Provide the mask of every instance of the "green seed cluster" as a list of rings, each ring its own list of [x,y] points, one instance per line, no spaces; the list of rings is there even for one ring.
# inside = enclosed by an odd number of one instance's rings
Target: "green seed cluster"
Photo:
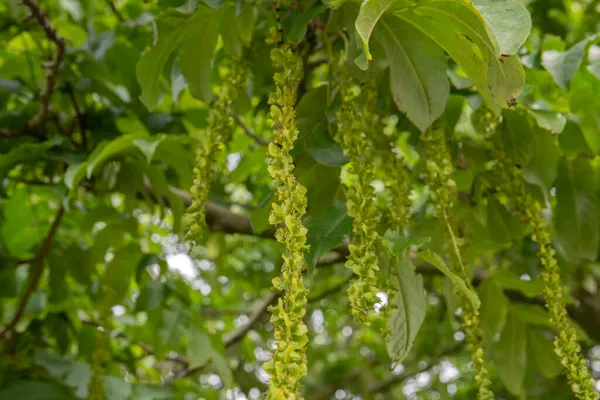
[[[376,245],[380,239],[376,229],[380,218],[373,187],[371,186],[374,176],[372,164],[372,145],[365,134],[373,129],[371,112],[366,106],[361,113],[359,102],[360,89],[352,84],[347,78],[342,77],[340,88],[342,103],[337,115],[338,127],[338,139],[341,143],[350,161],[349,172],[355,175],[356,179],[346,192],[346,203],[349,216],[353,218],[353,235],[349,249],[350,254],[345,264],[359,277],[350,283],[348,294],[352,313],[358,323],[369,325],[370,321],[370,315],[374,310],[374,305],[379,302],[377,284],[378,259],[376,253]]]
[[[192,203],[188,210],[191,222],[188,233],[188,240],[194,241],[201,240],[204,236],[206,229],[206,215],[205,206],[209,199],[211,185],[219,151],[231,138],[233,131],[231,115],[231,106],[238,96],[246,77],[246,70],[242,64],[234,61],[230,70],[224,75],[224,83],[209,112],[207,119],[206,135],[196,154],[196,165],[194,169],[195,180],[191,189]]]
[[[566,309],[562,282],[560,276],[560,270],[556,259],[549,228],[542,216],[542,207],[526,190],[523,178],[522,172],[507,155],[500,150],[496,150],[496,157],[498,161],[496,169],[501,179],[500,192],[507,196],[511,206],[520,216],[523,223],[532,228],[531,238],[539,245],[538,256],[545,270],[540,274],[545,284],[543,291],[551,322],[557,334],[554,340],[555,351],[566,371],[571,388],[577,399],[584,400],[599,400],[599,394],[594,389],[594,381],[590,375],[577,340],[576,332],[568,317]]]
[[[471,282],[462,263],[460,252],[461,241],[455,237],[456,227],[455,215],[453,210],[457,196],[456,185],[452,177],[454,169],[452,163],[450,153],[445,141],[444,129],[433,129],[427,133],[421,136],[426,148],[427,158],[426,166],[428,174],[427,179],[431,192],[431,197],[436,207],[437,216],[444,220],[447,225],[448,256],[452,270],[465,280],[467,287],[471,287]],[[494,395],[490,388],[491,382],[485,362],[482,335],[479,322],[479,314],[464,295],[459,294],[460,304],[463,311],[462,316],[462,325],[466,335],[467,346],[471,356],[473,366],[476,372],[475,378],[477,387],[477,400],[494,400]]]
[[[298,136],[295,108],[298,87],[303,75],[302,61],[288,45],[283,45],[272,50],[271,57],[274,65],[281,71],[274,74],[275,88],[268,101],[271,105],[270,114],[274,129],[273,138],[268,147],[269,163],[268,170],[277,185],[277,201],[274,205],[268,220],[272,225],[277,226],[276,239],[285,246],[285,252],[283,256],[282,277],[274,278],[273,283],[275,289],[282,294],[276,305],[270,308],[276,346],[273,357],[264,367],[271,377],[267,399],[278,400],[291,400],[300,399],[299,388],[299,381],[307,372],[306,347],[308,342],[307,328],[303,321],[306,312],[307,292],[303,282],[302,271],[304,264],[304,252],[308,250],[306,243],[307,230],[302,223],[302,218],[306,212],[307,202],[306,189],[293,174],[294,165],[291,153]]]

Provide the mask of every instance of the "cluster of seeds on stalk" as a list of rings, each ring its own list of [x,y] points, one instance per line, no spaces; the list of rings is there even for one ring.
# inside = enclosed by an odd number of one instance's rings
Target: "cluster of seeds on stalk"
[[[230,70],[223,75],[223,85],[208,113],[206,130],[205,135],[196,154],[196,164],[194,170],[195,179],[191,189],[192,201],[188,211],[191,220],[188,233],[188,240],[194,241],[201,240],[204,236],[206,229],[206,215],[205,208],[208,201],[211,184],[217,163],[219,152],[231,139],[233,131],[231,112],[232,105],[237,98],[246,78],[246,68],[239,62],[233,60]]]
[[[368,325],[375,305],[379,302],[377,284],[378,259],[376,252],[376,245],[381,241],[376,229],[380,218],[373,185],[374,175],[372,163],[372,144],[366,135],[377,125],[373,125],[374,110],[370,110],[368,98],[365,106],[361,107],[359,102],[360,88],[343,75],[341,81],[339,91],[342,98],[342,103],[337,115],[338,127],[337,139],[341,142],[342,146],[350,161],[349,172],[353,175],[354,180],[346,192],[346,202],[349,216],[353,219],[353,234],[349,248],[350,253],[345,265],[359,277],[351,282],[348,291],[348,295],[352,313],[358,323]]]
[[[293,174],[294,166],[291,153],[298,136],[295,108],[298,87],[303,75],[302,61],[289,45],[282,44],[271,51],[272,64],[280,70],[274,74],[275,90],[269,97],[270,113],[274,129],[274,135],[268,147],[269,166],[268,170],[277,187],[276,195],[277,199],[269,217],[269,223],[277,227],[276,236],[277,241],[285,245],[281,275],[273,280],[274,289],[282,294],[275,305],[270,308],[271,322],[274,327],[275,347],[271,360],[264,364],[264,368],[270,375],[270,384],[267,398],[274,400],[291,400],[300,399],[299,388],[299,381],[307,372],[306,347],[308,342],[307,328],[303,320],[306,313],[307,291],[303,283],[302,272],[304,264],[304,252],[308,250],[306,243],[307,230],[302,221],[307,205],[306,189]],[[271,42],[278,43],[280,33],[274,31]]]
[[[594,380],[590,375],[577,340],[577,334],[569,319],[565,305],[563,286],[560,275],[560,270],[556,259],[549,228],[542,216],[542,207],[539,202],[535,200],[527,190],[524,182],[522,170],[515,165],[514,161],[501,150],[495,149],[495,157],[497,161],[496,170],[500,178],[499,194],[504,194],[509,200],[509,204],[514,211],[519,214],[523,224],[532,228],[531,238],[539,245],[538,256],[544,268],[541,276],[545,284],[543,291],[551,322],[556,332],[554,343],[555,351],[566,371],[571,388],[576,397],[581,400],[597,400],[600,396],[594,389]]]
[[[457,231],[455,215],[453,210],[457,196],[456,185],[452,177],[454,169],[450,152],[446,144],[444,129],[434,128],[421,136],[425,146],[427,158],[426,164],[427,174],[427,181],[430,188],[431,197],[435,205],[437,216],[447,224],[447,238],[448,248],[447,253],[451,267],[457,274],[463,278],[467,287],[471,287],[471,283],[461,259],[460,252],[461,240],[454,235]],[[468,349],[471,354],[472,363],[476,373],[475,377],[477,388],[477,400],[493,400],[494,396],[490,388],[491,382],[487,368],[485,364],[482,334],[479,324],[479,315],[465,296],[459,293],[460,303],[462,310],[462,325],[465,332]]]

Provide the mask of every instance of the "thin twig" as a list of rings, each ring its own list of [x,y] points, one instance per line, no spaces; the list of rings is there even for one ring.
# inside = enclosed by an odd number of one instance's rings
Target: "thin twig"
[[[237,124],[243,130],[246,135],[250,137],[257,143],[261,145],[265,146],[269,144],[269,141],[265,139],[261,138],[246,124],[245,123],[240,116],[234,113],[230,114],[234,120]]]
[[[126,21],[122,14],[120,12],[116,7],[113,1],[111,0],[106,0],[110,8],[113,13],[117,18],[120,22],[124,23]]]
[[[15,313],[11,320],[0,334],[0,339],[2,339],[8,332],[13,330],[16,325],[19,321],[23,314],[27,304],[33,292],[37,287],[44,268],[44,263],[49,253],[55,235],[57,231],[65,211],[63,206],[61,204],[48,232],[31,264],[31,272],[28,284]]]
[[[32,16],[42,28],[47,38],[55,44],[56,49],[56,53],[53,59],[43,65],[46,69],[45,79],[45,83],[40,96],[40,106],[38,112],[29,123],[29,128],[39,128],[45,121],[48,115],[50,106],[50,100],[55,88],[62,60],[65,54],[66,46],[65,40],[60,36],[52,25],[46,13],[41,10],[36,0],[23,0],[23,3],[30,9]]]
[[[79,128],[81,136],[81,145],[85,151],[87,150],[88,144],[87,146],[86,125],[87,115],[83,112],[81,110],[77,101],[73,87],[70,82],[67,82],[66,88],[76,114],[77,119],[79,124]]]

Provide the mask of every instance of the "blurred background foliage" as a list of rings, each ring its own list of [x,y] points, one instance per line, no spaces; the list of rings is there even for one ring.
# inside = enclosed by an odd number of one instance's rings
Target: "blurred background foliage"
[[[273,88],[273,70],[264,36],[271,17],[268,6],[259,1],[113,0],[8,0],[0,4],[0,366],[0,399],[87,399],[99,326],[110,327],[103,381],[106,399],[258,399],[265,392],[268,377],[260,365],[269,358],[273,340],[266,307],[277,297],[270,292],[271,279],[279,274],[281,251],[267,222],[273,194],[265,163],[266,144],[271,136],[267,96]],[[481,141],[498,134],[522,161],[530,190],[547,205],[562,271],[569,288],[569,310],[596,378],[600,376],[600,311],[598,247],[600,243],[600,49],[596,44],[600,20],[600,1],[523,0],[531,14],[534,28],[518,55],[525,67],[526,85],[516,107],[505,112],[501,122],[486,109],[468,77],[455,65],[449,65],[451,92],[442,118],[455,129],[452,141],[460,200],[457,211],[465,226],[465,259],[473,268],[495,394],[502,399],[572,399],[550,339],[552,334],[542,300],[537,247],[518,220],[487,194],[493,186],[485,173],[489,156]],[[353,324],[345,291],[352,274],[343,265],[351,223],[343,207],[347,158],[332,139],[337,106],[329,87],[331,47],[344,45],[338,34],[352,8],[329,8],[319,1],[301,1],[283,24],[289,41],[299,43],[305,70],[296,115],[301,134],[294,154],[298,179],[308,188],[309,253],[305,280],[310,291],[307,316],[309,373],[302,382],[306,399],[474,399],[473,373],[457,318],[456,297],[448,280],[429,264],[417,265],[426,287],[426,316],[410,355],[400,364],[390,364],[379,320],[369,328]],[[193,246],[183,240],[196,146],[204,131],[211,93],[218,91],[232,54],[242,56],[251,70],[248,86],[234,105],[235,134],[221,154],[206,211],[210,235]],[[441,250],[445,226],[435,218],[423,176],[425,168],[418,128],[395,107],[386,82],[380,82],[379,110],[410,172],[413,236],[434,250]],[[216,21],[214,53],[207,45],[208,32],[185,33],[206,26],[192,23],[197,7]],[[191,54],[202,73],[198,81],[187,83],[181,54]],[[374,184],[384,215],[390,195],[383,175]],[[56,89],[44,105],[47,76],[62,51],[56,71]],[[60,40],[52,39],[28,5],[33,3]],[[159,55],[161,37],[183,42]],[[387,65],[380,65],[379,80],[387,78]],[[102,285],[112,288],[115,294],[107,299]]]

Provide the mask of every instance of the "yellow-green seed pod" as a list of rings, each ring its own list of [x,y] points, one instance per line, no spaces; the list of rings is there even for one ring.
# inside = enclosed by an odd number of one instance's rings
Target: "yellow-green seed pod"
[[[350,253],[346,262],[346,267],[350,268],[357,276],[350,284],[348,294],[352,313],[358,323],[370,325],[370,316],[374,310],[374,305],[379,302],[377,283],[378,259],[376,253],[376,247],[380,238],[376,229],[380,218],[374,190],[371,184],[374,179],[372,164],[372,145],[367,135],[373,128],[371,111],[366,107],[362,107],[359,102],[360,88],[353,84],[343,73],[341,79],[339,91],[342,98],[342,103],[337,115],[338,127],[337,139],[341,144],[350,161],[349,172],[356,177],[346,192],[346,202],[348,214],[353,220],[353,234],[349,248]]]
[[[569,319],[566,308],[560,271],[555,255],[550,230],[542,215],[542,206],[527,192],[521,169],[503,151],[496,149],[494,154],[497,161],[496,170],[500,178],[499,193],[505,195],[514,211],[519,214],[523,223],[532,228],[531,237],[539,246],[538,256],[544,268],[541,276],[545,284],[543,292],[551,323],[557,333],[554,342],[555,351],[566,371],[569,383],[576,398],[582,400],[599,400],[599,393],[594,390],[594,380],[590,374],[578,343],[575,329]]]
[[[306,243],[307,230],[301,222],[307,207],[306,187],[302,186],[293,174],[294,164],[290,152],[294,147],[298,134],[295,109],[298,87],[303,75],[302,61],[288,45],[282,45],[272,50],[271,57],[274,65],[279,71],[274,74],[275,90],[270,96],[269,101],[271,106],[270,113],[274,129],[273,138],[268,147],[269,166],[268,171],[277,186],[276,197],[269,219],[270,223],[277,227],[276,239],[285,246],[281,271],[283,277],[272,280],[275,290],[282,293],[278,303],[270,308],[276,346],[271,360],[264,364],[264,368],[270,375],[270,384],[266,399],[277,400],[296,400],[301,398],[299,391],[299,381],[307,372],[306,348],[308,341],[307,328],[303,320],[306,313],[307,291],[303,283],[302,272],[304,264],[304,252],[308,250]],[[275,37],[271,42],[280,42]]]
[[[231,114],[231,107],[237,98],[246,78],[246,68],[239,62],[233,61],[230,69],[223,78],[224,83],[221,89],[209,111],[207,119],[207,126],[204,138],[196,154],[196,165],[194,169],[194,182],[191,189],[192,203],[188,209],[188,213],[190,221],[187,239],[191,241],[201,240],[204,236],[206,229],[206,217],[205,206],[209,199],[210,189],[220,148],[231,140],[233,130]]]
[[[443,219],[447,227],[447,254],[450,261],[450,265],[454,272],[463,278],[467,287],[471,287],[470,279],[462,263],[460,253],[461,241],[456,236],[456,218],[453,210],[457,196],[456,185],[452,177],[454,170],[450,153],[445,141],[445,130],[436,128],[420,136],[425,145],[427,159],[426,164],[427,174],[427,182],[430,188],[431,197],[435,205],[438,218]],[[477,400],[494,400],[494,395],[490,388],[491,382],[487,368],[485,364],[482,334],[479,324],[479,316],[478,311],[474,309],[466,296],[459,294],[460,305],[463,311],[462,316],[462,326],[466,336],[467,347],[471,355],[472,363],[476,373],[475,377],[477,389]]]

